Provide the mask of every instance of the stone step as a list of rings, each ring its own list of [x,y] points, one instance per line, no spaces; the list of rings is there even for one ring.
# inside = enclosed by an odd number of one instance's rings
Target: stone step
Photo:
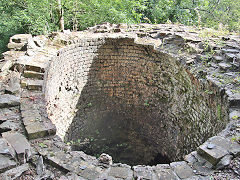
[[[0,95],[0,108],[4,108],[18,106],[20,105],[20,97],[19,97],[12,95],[6,94],[2,94],[4,95]]]
[[[53,125],[49,119],[41,117],[40,119],[38,118],[32,117],[28,117],[23,120],[24,121],[26,132],[27,130],[28,137],[30,140],[33,139],[41,138],[53,135],[57,134],[56,133],[56,129],[55,125]]]
[[[23,70],[32,71],[43,73],[45,72],[45,68],[48,66],[48,62],[41,62],[36,60],[31,57],[27,56],[24,56],[22,57],[16,62],[14,66],[14,67],[19,70],[18,71],[22,72]]]
[[[49,136],[57,134],[56,133],[56,128],[48,118],[43,116],[41,113],[40,109],[40,105],[35,104],[32,102],[33,103],[29,103],[29,101],[25,100],[26,101],[22,100],[21,103],[21,110],[22,120],[24,125],[29,139],[35,139]],[[41,102],[39,99],[38,103],[41,104]]]
[[[43,80],[38,80],[26,79],[22,79],[21,82],[21,87],[29,90],[38,91],[42,91],[43,84]]]
[[[44,78],[44,73],[42,73],[34,71],[24,71],[23,73],[23,77],[28,78],[36,79],[43,80]]]

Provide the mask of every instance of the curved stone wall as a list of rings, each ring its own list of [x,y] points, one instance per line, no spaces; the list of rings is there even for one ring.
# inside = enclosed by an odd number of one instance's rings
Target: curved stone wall
[[[84,151],[95,155],[105,152],[113,156],[113,160],[131,164],[143,164],[166,163],[182,159],[183,156],[192,151],[210,137],[218,133],[225,127],[228,120],[228,110],[227,97],[216,87],[208,81],[200,82],[182,65],[173,57],[166,53],[155,50],[152,46],[137,43],[134,38],[90,38],[78,40],[75,44],[68,46],[60,51],[57,57],[53,58],[48,70],[46,81],[45,93],[49,117],[56,125],[58,134],[66,141],[71,143],[75,149]]]

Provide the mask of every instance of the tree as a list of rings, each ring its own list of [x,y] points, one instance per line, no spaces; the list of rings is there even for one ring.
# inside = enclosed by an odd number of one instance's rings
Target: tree
[[[58,6],[59,20],[59,24],[61,32],[62,31],[64,30],[64,21],[63,10],[61,0],[57,0]]]

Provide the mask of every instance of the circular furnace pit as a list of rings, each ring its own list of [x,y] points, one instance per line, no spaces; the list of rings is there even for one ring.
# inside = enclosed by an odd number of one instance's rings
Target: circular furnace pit
[[[222,96],[218,89],[207,82],[201,83],[183,66],[178,63],[177,59],[165,53],[155,50],[150,46],[138,44],[132,38],[93,38],[89,39],[83,39],[78,43],[64,48],[52,62],[49,68],[46,84],[46,97],[49,116],[55,124],[59,135],[67,142],[71,144],[74,150],[82,150],[88,154],[97,156],[104,152],[112,156],[115,162],[126,163],[130,165],[145,164],[151,165],[181,160],[183,156],[192,151],[210,137],[221,131],[227,123],[227,103],[226,98]]]

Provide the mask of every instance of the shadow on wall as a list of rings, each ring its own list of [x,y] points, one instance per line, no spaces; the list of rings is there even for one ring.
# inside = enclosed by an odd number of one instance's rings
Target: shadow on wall
[[[223,99],[218,92],[213,89],[216,97],[211,97],[205,94],[202,90],[199,84],[194,84],[191,79],[188,73],[169,56],[151,49],[151,47],[136,44],[130,39],[106,39],[105,44],[100,47],[97,52],[98,56],[94,58],[87,76],[87,82],[83,88],[77,104],[77,111],[65,135],[65,141],[71,142],[73,149],[78,150],[82,150],[88,154],[97,156],[104,152],[110,154],[116,162],[126,163],[130,165],[143,164],[160,164],[182,159],[183,155],[194,149],[208,138],[218,132],[225,127],[226,122],[224,104]],[[222,113],[221,117],[217,117],[216,109],[220,107]]]
[[[77,105],[78,110],[65,136],[65,141],[71,141],[75,150],[82,150],[88,154],[97,156],[104,152],[112,155],[115,161],[131,164],[147,164],[154,161],[155,156],[159,155],[159,151],[154,147],[159,146],[153,139],[149,137],[154,127],[161,126],[161,121],[165,121],[161,113],[156,113],[155,109],[159,110],[159,107],[153,107],[149,105],[153,102],[153,95],[157,88],[149,85],[153,79],[152,68],[146,69],[147,64],[153,66],[157,62],[147,62],[148,58],[148,51],[142,46],[134,45],[132,41],[124,39],[118,40],[106,42],[98,51],[98,56],[93,61],[88,74],[87,82],[83,88],[79,99]],[[171,161],[167,158],[161,159],[162,163]],[[163,105],[161,110],[164,111]]]

